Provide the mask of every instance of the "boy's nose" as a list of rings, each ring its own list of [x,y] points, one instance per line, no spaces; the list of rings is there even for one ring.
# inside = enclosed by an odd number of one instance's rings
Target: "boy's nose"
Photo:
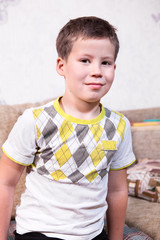
[[[94,64],[91,68],[90,75],[90,76],[98,78],[102,77],[101,69],[99,65]]]

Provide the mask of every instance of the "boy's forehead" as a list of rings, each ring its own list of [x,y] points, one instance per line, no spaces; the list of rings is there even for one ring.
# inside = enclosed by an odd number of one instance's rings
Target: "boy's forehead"
[[[71,52],[78,51],[84,52],[87,51],[87,52],[96,50],[97,49],[102,49],[105,53],[105,50],[109,51],[111,53],[115,54],[115,49],[114,45],[109,38],[90,38],[82,37],[78,37],[73,43]]]

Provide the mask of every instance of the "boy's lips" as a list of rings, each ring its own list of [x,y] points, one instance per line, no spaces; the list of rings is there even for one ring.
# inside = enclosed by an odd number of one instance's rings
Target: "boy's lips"
[[[93,89],[99,89],[105,84],[92,82],[90,83],[86,83],[86,85]]]

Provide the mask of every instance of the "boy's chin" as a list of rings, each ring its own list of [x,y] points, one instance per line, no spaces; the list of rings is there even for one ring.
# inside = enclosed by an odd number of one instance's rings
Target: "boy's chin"
[[[90,96],[89,98],[89,95],[86,99],[86,102],[93,103],[98,103],[102,100],[100,99],[106,94],[99,96]]]
[[[98,103],[97,104],[100,102],[101,98],[89,98],[84,100],[86,101],[84,102],[92,103],[96,103],[94,104]]]

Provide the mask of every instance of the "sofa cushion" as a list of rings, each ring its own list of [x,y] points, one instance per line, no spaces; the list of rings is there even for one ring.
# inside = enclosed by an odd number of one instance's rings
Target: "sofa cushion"
[[[160,202],[160,160],[142,159],[144,160],[139,160],[137,164],[127,170],[128,189],[129,195],[145,199],[154,202]]]
[[[158,203],[152,202],[138,198],[133,197],[129,196],[128,201],[127,211],[126,216],[126,224],[130,227],[135,227],[139,229],[147,234],[155,240],[160,240],[160,219],[159,215],[160,211],[160,204]]]
[[[16,121],[20,114],[17,108],[16,110],[13,106],[5,105],[0,105],[0,146],[2,146],[2,145],[7,138],[9,133],[11,130]],[[0,158],[2,154],[2,149],[0,147]]]
[[[137,159],[142,159],[146,158],[151,159],[159,159],[160,157],[160,149],[159,145],[160,139],[160,125],[156,125],[158,126],[137,126],[131,128],[132,132],[133,151],[134,151],[135,154]]]
[[[130,121],[131,122],[142,122],[147,119],[159,119],[160,117],[160,107],[155,107],[151,108],[137,109],[129,110],[125,110],[120,112],[123,113]]]

